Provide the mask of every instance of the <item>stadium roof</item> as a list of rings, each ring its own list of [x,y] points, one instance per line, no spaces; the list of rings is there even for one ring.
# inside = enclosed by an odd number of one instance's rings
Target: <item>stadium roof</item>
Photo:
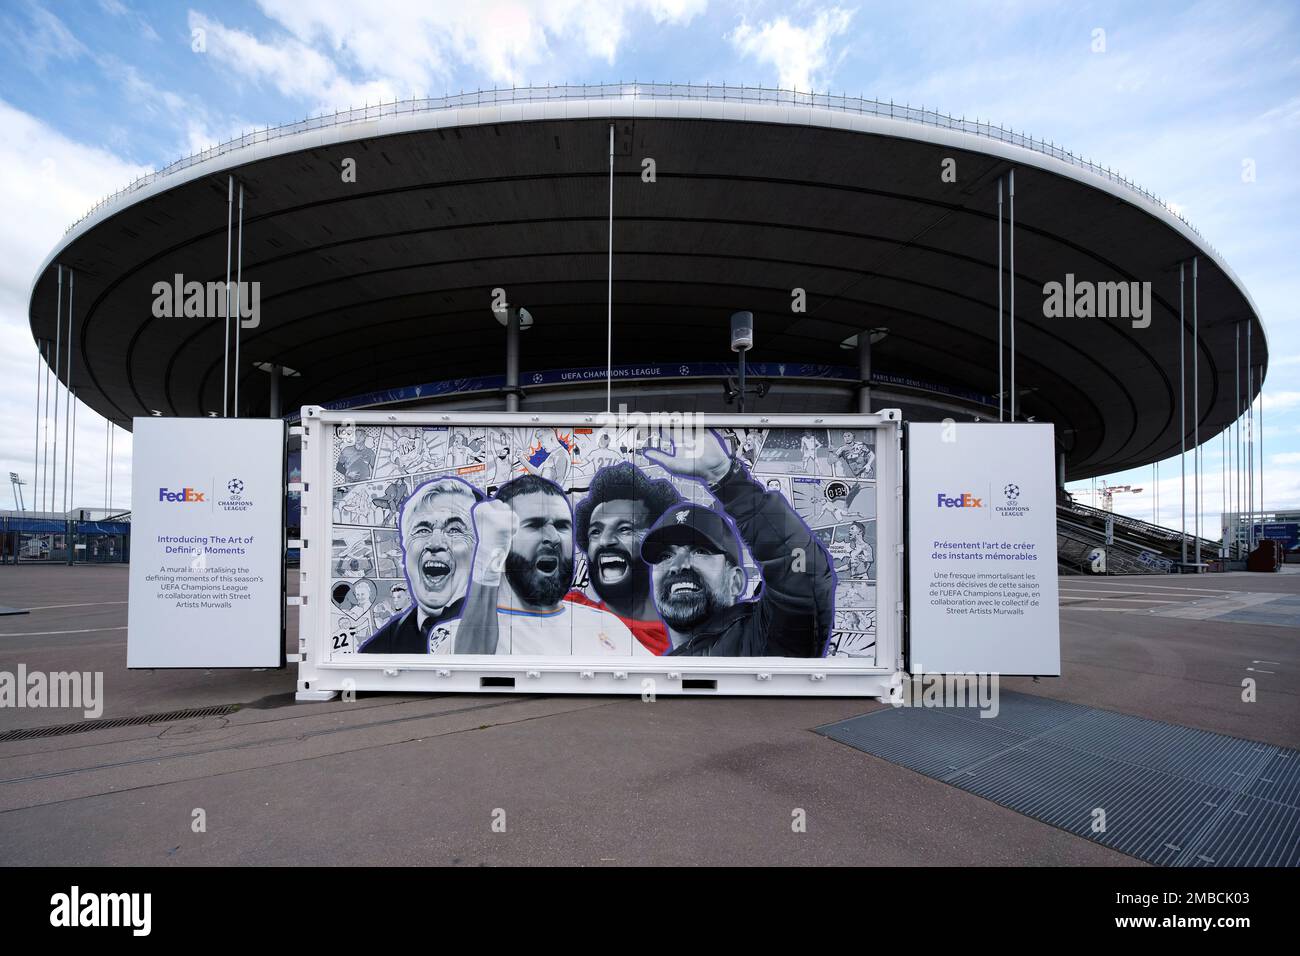
[[[205,415],[222,408],[223,319],[154,318],[155,283],[225,280],[228,175],[244,185],[243,279],[261,282],[260,325],[241,335],[241,404],[265,413],[268,379],[253,363],[286,364],[302,374],[284,382],[285,405],[324,402],[398,385],[501,371],[505,333],[490,311],[493,288],[531,312],[537,325],[522,338],[524,371],[605,364],[610,124],[615,124],[613,363],[728,361],[727,316],[738,308],[757,314],[754,360],[846,364],[842,341],[864,328],[888,328],[873,357],[881,370],[991,394],[998,391],[997,181],[1015,168],[1016,370],[1022,413],[1059,424],[1071,480],[1160,460],[1179,451],[1179,264],[1198,256],[1200,438],[1207,440],[1236,418],[1234,336],[1250,327],[1253,365],[1267,367],[1267,345],[1258,310],[1228,264],[1170,207],[1112,173],[1056,147],[990,125],[875,101],[754,88],[619,84],[610,86],[504,90],[367,107],[253,133],[153,173],[95,207],[53,250],[33,283],[29,318],[36,339],[56,338],[57,264],[76,270],[73,382],[79,398],[127,428],[133,415]],[[1116,319],[1044,317],[1044,284],[1075,281],[1151,282],[1154,304],[1149,328]],[[1185,287],[1190,442],[1191,265]],[[791,311],[795,288],[806,291],[806,312]],[[345,157],[356,161],[356,182],[341,176]],[[947,158],[956,160],[956,183],[941,176]],[[654,182],[643,180],[646,159],[654,160]]]

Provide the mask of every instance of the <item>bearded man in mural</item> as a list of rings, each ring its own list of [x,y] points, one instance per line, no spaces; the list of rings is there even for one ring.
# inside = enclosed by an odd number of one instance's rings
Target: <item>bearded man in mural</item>
[[[647,655],[651,654],[618,616],[602,608],[565,601],[573,582],[575,546],[573,534],[573,516],[567,496],[557,484],[534,474],[525,474],[505,483],[494,498],[475,505],[473,516],[477,545],[465,611],[455,635],[455,653],[548,656]]]
[[[651,526],[681,498],[675,487],[665,479],[652,479],[629,461],[599,469],[592,481],[587,494],[575,507],[576,541],[586,554],[589,581],[587,590],[571,590],[566,600],[614,612],[647,650],[659,656],[669,649],[668,633],[657,612],[650,586],[650,569],[640,558],[641,543]]]
[[[780,493],[767,490],[751,477],[743,464],[729,455],[721,438],[711,430],[680,442],[671,455],[662,449],[645,449],[645,458],[675,475],[705,484],[724,512],[685,501],[673,506],[660,517],[642,542],[641,555],[652,568],[653,595],[668,632],[673,655],[818,657],[824,654],[833,623],[835,580],[829,553]],[[762,583],[753,599],[741,601],[747,585],[741,540],[759,567]]]
[[[449,649],[444,641],[435,640],[435,630],[460,617],[476,548],[472,510],[483,495],[470,484],[452,477],[443,477],[421,484],[403,503],[398,520],[399,537],[402,546],[405,576],[413,603],[402,613],[389,619],[360,646],[358,653],[393,654],[414,654]]]

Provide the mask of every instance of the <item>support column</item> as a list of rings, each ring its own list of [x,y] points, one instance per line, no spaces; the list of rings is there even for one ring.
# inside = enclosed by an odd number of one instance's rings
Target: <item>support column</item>
[[[1180,263],[1179,355],[1180,383],[1179,408],[1180,416],[1180,479],[1181,493],[1180,516],[1181,558],[1184,568],[1187,562],[1186,509],[1186,430],[1185,337],[1184,302],[1185,264]]]
[[[223,344],[223,404],[222,417],[229,416],[230,354],[231,285],[231,244],[233,225],[234,187],[233,174],[228,179],[228,208],[227,253],[225,287],[225,322]]]
[[[69,268],[69,307],[67,323],[66,385],[64,425],[65,429],[65,461],[63,487],[63,511],[67,511],[69,507],[70,479],[72,468],[71,454],[72,442],[71,422],[73,395],[73,384],[71,370],[73,346],[73,319],[75,280],[75,272]]]
[[[1198,257],[1194,256],[1192,264],[1192,304],[1193,322],[1191,346],[1191,357],[1193,376],[1193,436],[1194,458],[1194,525],[1195,559],[1198,572],[1202,561],[1201,548],[1202,529],[1201,520],[1203,505],[1201,483],[1201,450],[1199,440],[1199,338],[1198,315]]]
[[[872,330],[864,329],[859,332],[857,350],[860,382],[858,392],[858,411],[864,414],[871,413],[872,346]]]
[[[1009,408],[1009,420],[1016,422],[1016,358],[1015,335],[1015,289],[1016,279],[1014,263],[1014,201],[1015,197],[1014,168],[1009,172],[1009,214],[1008,221],[1009,243],[1009,326],[1010,366],[1009,375],[1010,383]]]
[[[1064,490],[1065,486],[1065,468],[1066,456],[1064,450],[1057,452],[1057,486],[1058,490]]]
[[[997,239],[998,245],[998,329],[997,334],[998,356],[998,386],[999,422],[1003,421],[1005,417],[1004,353],[1003,332],[1003,251],[1002,224],[1003,190],[1002,178],[998,178],[997,195],[998,219]]]
[[[281,388],[282,366],[273,363],[270,367],[270,385],[269,418],[280,418],[282,414],[281,409]]]
[[[236,271],[236,304],[234,318],[235,345],[232,390],[232,415],[239,418],[239,395],[240,349],[242,322],[242,242],[244,211],[244,188],[241,181],[239,188],[238,207],[238,229]]]
[[[520,322],[519,311],[516,307],[508,309],[507,317],[506,364],[506,411],[511,412],[519,411],[519,342]]]

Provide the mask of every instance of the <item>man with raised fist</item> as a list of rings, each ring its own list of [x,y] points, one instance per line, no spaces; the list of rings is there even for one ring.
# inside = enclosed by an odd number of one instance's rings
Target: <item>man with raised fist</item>
[[[693,479],[708,487],[722,511],[685,501],[668,509],[647,534],[640,548],[643,559],[652,566],[653,595],[668,630],[672,655],[818,657],[824,654],[834,617],[834,579],[829,553],[780,493],[769,491],[750,477],[743,464],[730,457],[720,437],[710,430],[682,440],[672,453],[646,448],[645,458],[677,476]],[[742,539],[758,567],[763,581],[753,599],[741,601],[747,585],[742,555]]]
[[[574,565],[573,516],[566,496],[557,484],[529,473],[509,481],[498,492],[496,498],[476,505],[473,516],[478,540],[465,612],[456,634],[455,649],[457,654],[502,654],[538,656],[650,655],[618,616],[602,609],[564,601],[572,584]]]

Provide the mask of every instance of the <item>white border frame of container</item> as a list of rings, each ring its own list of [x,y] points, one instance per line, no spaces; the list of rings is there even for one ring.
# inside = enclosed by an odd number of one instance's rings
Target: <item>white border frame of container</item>
[[[901,412],[893,408],[870,414],[780,415],[701,414],[688,417],[705,428],[876,428],[877,522],[877,652],[875,665],[856,664],[852,658],[774,658],[674,657],[610,659],[471,655],[457,656],[401,655],[331,657],[329,642],[331,531],[331,428],[338,424],[418,426],[596,426],[621,414],[629,423],[639,420],[636,412],[543,413],[326,410],[316,405],[302,408],[302,540],[299,601],[299,669],[296,698],[300,701],[330,700],[348,691],[503,693],[646,694],[777,696],[826,696],[888,698],[893,677],[902,669],[903,593],[903,526]],[[640,413],[642,420],[669,419],[661,413]]]

